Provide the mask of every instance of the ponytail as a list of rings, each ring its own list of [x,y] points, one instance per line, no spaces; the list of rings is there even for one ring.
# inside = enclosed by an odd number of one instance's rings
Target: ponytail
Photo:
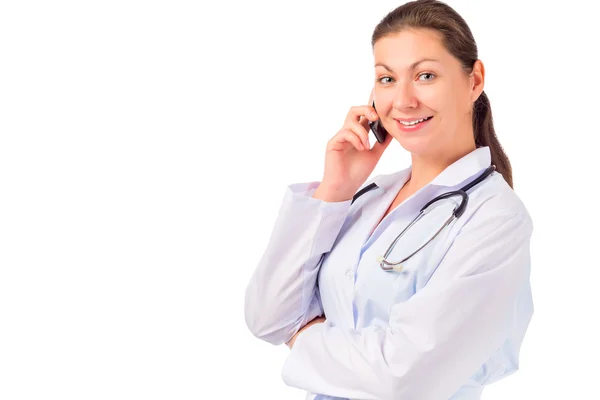
[[[484,90],[474,104],[473,115],[473,125],[476,147],[489,146],[491,155],[491,163],[496,166],[496,170],[500,173],[512,189],[513,187],[512,174],[512,170],[510,162],[501,145],[495,133],[490,103],[488,98]]]

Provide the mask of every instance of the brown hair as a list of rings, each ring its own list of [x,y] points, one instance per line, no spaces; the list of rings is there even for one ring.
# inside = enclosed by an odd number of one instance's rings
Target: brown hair
[[[398,7],[385,16],[376,27],[373,33],[371,42],[372,46],[380,39],[388,35],[397,33],[403,30],[421,28],[435,30],[441,34],[443,45],[462,65],[465,72],[469,74],[473,71],[473,67],[478,58],[478,49],[470,28],[462,17],[450,6],[440,1],[434,0],[417,0],[409,2]],[[511,164],[496,136],[494,128],[490,103],[484,90],[473,105],[473,126],[476,147],[489,146],[491,154],[491,162],[509,185],[513,188]]]

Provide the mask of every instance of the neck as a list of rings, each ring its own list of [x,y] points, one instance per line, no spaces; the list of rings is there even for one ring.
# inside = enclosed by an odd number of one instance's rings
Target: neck
[[[465,145],[453,147],[449,152],[447,148],[441,153],[423,155],[421,154],[411,154],[412,162],[412,166],[411,175],[406,183],[407,189],[411,192],[416,192],[431,182],[442,172],[449,166],[458,160],[475,150],[477,148],[473,140],[472,142]]]

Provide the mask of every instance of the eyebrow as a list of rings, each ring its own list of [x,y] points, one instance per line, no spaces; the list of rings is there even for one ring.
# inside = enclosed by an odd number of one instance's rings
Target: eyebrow
[[[428,61],[439,62],[438,60],[427,58],[423,59],[422,59],[413,63],[409,66],[409,70],[413,70],[421,63]],[[375,67],[380,66],[381,66],[388,70],[389,71],[393,72],[393,69],[392,69],[385,64],[383,63],[379,63],[375,64]]]

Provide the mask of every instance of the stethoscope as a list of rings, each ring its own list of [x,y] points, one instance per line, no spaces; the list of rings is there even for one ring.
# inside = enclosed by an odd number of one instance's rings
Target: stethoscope
[[[404,268],[402,264],[408,260],[420,251],[438,236],[441,231],[451,223],[462,216],[467,206],[469,197],[467,191],[487,178],[495,171],[495,165],[490,165],[481,175],[465,186],[458,190],[444,193],[436,197],[423,206],[418,215],[395,239],[388,248],[384,255],[377,257],[377,261],[382,269],[389,272],[393,271],[402,272]],[[400,261],[396,262],[391,262],[387,260],[393,249],[405,232],[429,212],[434,209],[435,203],[453,196],[460,196],[460,203],[454,207],[452,214],[446,221],[442,227],[424,244],[411,254]],[[354,195],[351,203],[367,192],[378,187],[375,183],[374,182],[362,189]]]

